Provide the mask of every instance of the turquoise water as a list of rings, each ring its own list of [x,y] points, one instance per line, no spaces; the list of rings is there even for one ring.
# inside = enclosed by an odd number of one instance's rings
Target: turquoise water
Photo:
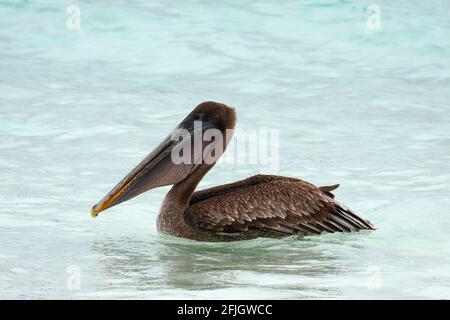
[[[194,298],[203,299],[226,298],[450,298],[450,202],[448,189],[450,184],[450,1],[437,1],[155,1],[114,1],[0,1],[0,298],[139,298]],[[157,189],[110,210],[94,220],[89,215],[90,207],[96,202],[175,127],[194,106],[208,99],[233,105],[238,113],[238,128],[275,128],[280,130],[279,174],[299,177],[319,185],[341,183],[336,197],[376,224],[378,231],[353,234],[336,234],[300,239],[260,239],[236,243],[200,243],[157,234],[155,222],[159,206],[168,188]],[[203,188],[259,174],[258,165],[228,166],[220,162],[202,181]],[[69,5],[77,5],[81,12],[80,29],[73,29],[66,11]],[[379,30],[366,25],[373,12],[367,9],[372,3],[380,9]]]

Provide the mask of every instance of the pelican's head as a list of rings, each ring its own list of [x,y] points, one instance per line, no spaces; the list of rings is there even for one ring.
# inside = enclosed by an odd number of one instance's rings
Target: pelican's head
[[[169,136],[165,139],[127,175],[100,201],[92,207],[91,214],[94,218],[102,211],[134,197],[148,190],[163,186],[176,184],[182,181],[194,172],[202,165],[213,165],[223,152],[232,135],[236,120],[236,115],[234,109],[220,103],[209,101],[200,104],[173,130]]]

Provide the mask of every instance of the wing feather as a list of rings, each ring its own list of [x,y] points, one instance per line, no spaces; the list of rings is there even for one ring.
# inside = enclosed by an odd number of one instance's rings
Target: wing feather
[[[310,183],[298,179],[275,176],[263,176],[259,175],[236,183],[200,191],[194,195],[194,200],[185,212],[185,220],[191,227],[210,232],[223,233],[251,232],[255,234],[269,232],[287,235],[300,233],[305,234],[319,234],[323,232],[350,232],[362,229],[375,229],[371,223],[361,218],[349,209],[334,200],[334,196],[328,194],[339,185],[318,188]]]

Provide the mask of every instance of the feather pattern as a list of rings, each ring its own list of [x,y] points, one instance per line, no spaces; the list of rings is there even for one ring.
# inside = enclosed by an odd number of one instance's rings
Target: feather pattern
[[[324,232],[351,232],[363,229],[375,229],[371,223],[359,217],[353,212],[335,200],[331,192],[340,185],[317,187],[312,184],[299,179],[279,176],[259,175],[237,182],[195,192],[184,214],[185,221],[191,228],[212,233],[229,234],[243,233],[247,232],[255,237],[260,236],[283,236],[297,234],[320,234]]]

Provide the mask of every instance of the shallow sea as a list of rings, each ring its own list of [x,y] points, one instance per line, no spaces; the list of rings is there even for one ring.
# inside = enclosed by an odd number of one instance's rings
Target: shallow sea
[[[450,298],[450,36],[449,1],[270,1],[22,1],[0,1],[0,298],[137,299],[197,298],[202,299],[227,298],[278,299],[309,298]],[[319,185],[340,183],[336,197],[375,224],[379,230],[354,234],[332,234],[319,237],[263,239],[233,243],[201,243],[157,234],[155,224],[159,206],[167,188],[156,189],[91,219],[89,209],[174,128],[194,106],[207,99],[223,102],[236,107],[239,129],[266,128],[279,130],[279,174],[301,178]],[[259,173],[259,164],[228,165],[220,162],[202,181],[202,188],[229,182]]]

